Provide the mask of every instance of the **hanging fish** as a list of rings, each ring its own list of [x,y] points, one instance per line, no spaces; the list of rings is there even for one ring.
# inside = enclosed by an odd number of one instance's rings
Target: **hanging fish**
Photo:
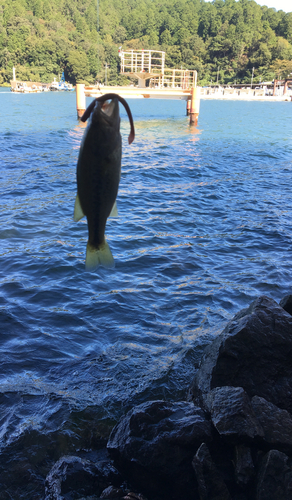
[[[135,135],[133,120],[130,109],[126,101],[117,94],[105,94],[95,99],[88,107],[80,119],[84,122],[89,119],[81,144],[77,166],[77,193],[74,210],[74,221],[80,220],[83,216],[87,216],[88,230],[88,238],[86,254],[86,270],[94,270],[100,265],[107,267],[114,267],[114,260],[108,244],[105,239],[105,230],[107,219],[110,215],[117,215],[115,200],[116,201],[121,173],[122,144],[120,130],[119,101],[123,104],[127,112],[131,128],[128,139],[129,145],[133,142]]]

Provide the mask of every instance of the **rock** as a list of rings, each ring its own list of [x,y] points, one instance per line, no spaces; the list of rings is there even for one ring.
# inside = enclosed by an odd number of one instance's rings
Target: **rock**
[[[264,438],[267,443],[272,446],[288,452],[292,452],[292,416],[285,410],[280,409],[273,404],[258,396],[254,396],[251,401],[254,412],[264,431]]]
[[[185,498],[191,499],[196,498],[195,487],[195,479],[191,464],[193,456],[200,444],[204,441],[211,441],[211,424],[206,418],[205,414],[201,409],[188,402],[179,402],[173,403],[162,401],[152,401],[140,405],[134,408],[123,417],[113,430],[109,439],[107,448],[117,467],[126,474],[130,481],[151,497],[155,492],[163,490],[166,498],[172,499]]]
[[[210,453],[206,444],[202,443],[193,459],[192,464],[196,474],[198,485],[200,500],[232,500],[226,485],[223,479],[211,458]]]
[[[96,416],[96,409],[95,405],[82,409],[73,409],[69,399],[60,395],[52,398],[50,393],[44,394],[33,394],[27,389],[24,393],[16,392],[0,393],[0,404],[2,415],[0,424],[1,444],[0,467],[0,492],[6,491],[7,498],[17,499],[19,490],[23,499],[32,500],[44,499],[44,485],[46,477],[53,466],[64,455],[79,455],[79,450],[95,450],[94,455],[102,455],[101,450],[105,449],[106,444],[112,425],[109,419],[100,421]],[[63,370],[59,377],[71,378],[73,366],[69,361],[67,365],[68,372],[65,377]],[[18,408],[22,408],[20,417]],[[92,461],[99,461],[95,457]]]
[[[266,399],[280,408],[292,412],[292,317],[270,297],[262,296],[255,300],[250,307],[239,312],[227,325],[225,329],[206,350],[199,369],[196,374],[190,390],[191,396],[194,401],[198,400],[202,405],[206,405],[206,397],[209,391],[216,387],[229,386],[242,387],[250,397],[257,395]]]
[[[113,500],[119,499],[124,495],[124,491],[120,488],[112,487],[114,486],[109,486],[105,490],[104,489],[100,495],[100,499],[104,499],[108,500],[111,499],[115,499]]]
[[[282,298],[280,302],[280,306],[287,312],[291,315],[292,315],[292,295],[288,294]]]
[[[100,500],[100,497],[98,497],[95,495],[91,495],[89,496],[83,497],[76,499],[79,500]]]
[[[251,454],[250,448],[244,445],[239,445],[235,447],[235,458],[234,462],[235,468],[235,477],[237,484],[243,487],[249,484],[253,478],[255,473],[255,469]]]
[[[45,500],[71,500],[73,493],[75,498],[80,495],[84,496],[95,495],[99,496],[102,491],[111,483],[115,483],[121,481],[120,475],[111,464],[103,462],[94,463],[76,456],[66,456],[58,460],[49,473],[46,478],[45,485]]]
[[[240,387],[220,387],[212,390],[208,395],[206,399],[209,410],[211,414],[211,419],[214,426],[217,430],[220,436],[235,443],[245,442],[249,442],[258,437],[263,437],[264,433],[255,415],[249,398],[245,391]]]
[[[121,500],[148,500],[142,494],[132,493],[134,492],[130,492]]]
[[[277,450],[271,450],[264,456],[259,473],[257,488],[256,500],[291,500],[292,496],[292,470],[290,465],[288,456]]]
[[[129,490],[126,494],[125,491],[121,488],[116,488],[112,486],[110,486],[104,490],[100,495],[100,499],[109,500],[148,500],[143,495],[139,493],[129,492]]]

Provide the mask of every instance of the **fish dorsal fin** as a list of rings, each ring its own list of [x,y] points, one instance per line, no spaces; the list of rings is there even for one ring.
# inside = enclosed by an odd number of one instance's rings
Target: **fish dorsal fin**
[[[82,210],[79,198],[78,193],[77,193],[75,201],[74,212],[74,221],[76,222],[83,218],[85,215]]]
[[[115,201],[111,211],[109,217],[118,217],[118,214],[117,205],[116,201]]]

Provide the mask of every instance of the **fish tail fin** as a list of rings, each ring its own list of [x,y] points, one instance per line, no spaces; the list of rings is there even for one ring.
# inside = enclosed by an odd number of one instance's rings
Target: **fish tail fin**
[[[86,270],[91,271],[95,270],[99,265],[103,266],[107,268],[113,268],[115,265],[114,259],[109,246],[105,239],[104,241],[98,248],[92,247],[88,242],[86,253],[86,262],[85,264]]]

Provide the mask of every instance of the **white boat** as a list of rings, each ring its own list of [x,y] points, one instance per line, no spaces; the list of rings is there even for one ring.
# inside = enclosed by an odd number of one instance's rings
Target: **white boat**
[[[16,76],[15,67],[13,67],[13,80],[11,80],[11,90],[12,92],[23,93],[33,93],[44,92],[49,90],[49,84],[47,83],[36,82],[28,81],[24,81],[16,80]]]
[[[27,85],[27,82],[12,82],[11,89],[12,92],[23,93],[33,93],[40,92],[43,90],[42,89],[35,85],[30,85],[32,86]]]
[[[50,88],[51,91],[74,91],[74,89],[73,85],[65,81],[64,73],[63,71],[61,80],[58,83],[54,77],[54,81],[51,83]]]

